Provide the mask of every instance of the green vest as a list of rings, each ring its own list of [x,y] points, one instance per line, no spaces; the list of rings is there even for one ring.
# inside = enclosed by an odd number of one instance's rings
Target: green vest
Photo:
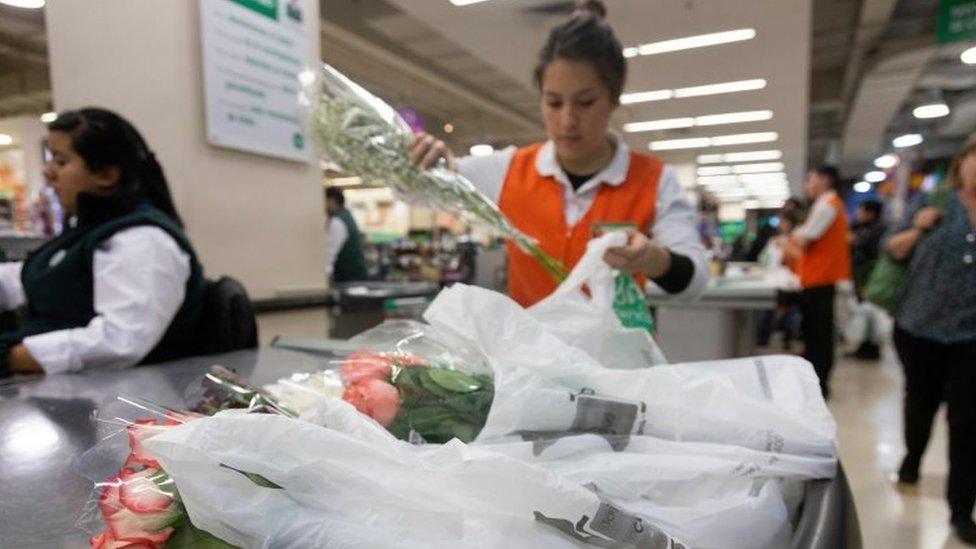
[[[339,218],[347,228],[348,236],[336,259],[333,271],[333,281],[338,282],[359,281],[366,280],[368,276],[362,245],[362,238],[354,219],[348,209],[342,207],[334,216]]]
[[[95,251],[100,244],[122,230],[138,226],[155,226],[169,234],[190,258],[191,273],[187,283],[184,301],[160,342],[141,362],[146,363],[160,362],[198,354],[202,344],[201,337],[204,297],[206,285],[201,266],[183,230],[168,216],[152,206],[144,204],[127,213],[98,222],[85,223],[67,230],[31,255],[24,263],[21,274],[28,307],[26,319],[18,329],[0,336],[0,351],[5,359],[10,348],[30,336],[60,330],[84,327],[95,317],[93,264]]]

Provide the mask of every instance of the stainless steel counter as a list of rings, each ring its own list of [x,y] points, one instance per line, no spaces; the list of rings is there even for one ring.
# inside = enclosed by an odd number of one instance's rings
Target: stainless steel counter
[[[93,419],[120,417],[131,419],[138,417],[130,406],[118,401],[118,396],[149,401],[164,406],[183,407],[186,388],[216,363],[231,368],[258,385],[272,382],[293,372],[318,370],[325,367],[328,357],[319,355],[272,348],[197,358],[118,372],[94,372],[21,381],[0,386],[0,547],[80,547],[86,545],[88,536],[74,524],[90,495],[92,484],[73,469],[73,462],[98,441],[118,430],[117,426]],[[846,480],[842,474],[832,481],[813,481],[808,488],[803,512],[792,547],[826,549],[860,546],[860,537]]]

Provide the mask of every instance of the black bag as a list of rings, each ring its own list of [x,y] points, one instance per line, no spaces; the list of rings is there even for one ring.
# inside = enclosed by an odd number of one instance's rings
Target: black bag
[[[258,347],[258,330],[252,305],[244,286],[234,278],[225,276],[215,281],[208,281],[204,299],[204,322],[202,348],[203,354],[223,353],[243,349],[252,349]]]

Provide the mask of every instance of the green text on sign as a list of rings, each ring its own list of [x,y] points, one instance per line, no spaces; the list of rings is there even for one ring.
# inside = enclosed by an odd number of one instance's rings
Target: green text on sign
[[[943,43],[976,39],[976,0],[940,0],[937,18],[937,28],[936,33],[938,42]]]
[[[278,0],[230,0],[244,7],[273,20],[277,21],[278,17]]]

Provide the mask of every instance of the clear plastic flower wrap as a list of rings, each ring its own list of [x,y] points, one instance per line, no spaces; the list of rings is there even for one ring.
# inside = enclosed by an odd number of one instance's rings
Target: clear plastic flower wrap
[[[297,373],[264,389],[280,407],[300,413],[312,408],[321,395],[341,398],[381,424],[397,438],[414,442],[445,443],[455,438],[467,443],[474,440],[486,422],[494,395],[494,384],[487,358],[428,325],[413,321],[390,321],[349,340],[359,351],[337,359],[325,370],[313,373]]]
[[[542,267],[558,281],[566,277],[567,269],[562,263],[544,252],[533,239],[516,228],[492,201],[479,192],[473,184],[463,176],[448,169],[442,164],[424,171],[409,162],[409,143],[412,132],[408,125],[392,107],[326,63],[306,92],[311,102],[310,130],[326,160],[336,165],[345,172],[382,183],[407,196],[423,199],[434,207],[472,216],[498,231],[539,262]]]
[[[145,402],[138,402],[120,398],[126,412],[114,418],[101,420],[119,428],[77,459],[74,468],[94,483],[93,494],[78,519],[77,525],[92,535],[89,542],[93,548],[111,549],[128,547],[177,549],[204,547],[211,549],[228,548],[232,546],[197,528],[191,523],[175,483],[154,456],[143,444],[147,439],[204,416],[198,413],[179,411]],[[261,478],[253,478],[253,482],[260,482]]]

